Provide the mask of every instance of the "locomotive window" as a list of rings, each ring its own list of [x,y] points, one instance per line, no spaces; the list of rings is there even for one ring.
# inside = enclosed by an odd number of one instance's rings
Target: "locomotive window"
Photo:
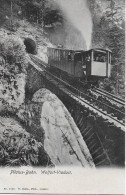
[[[85,57],[85,61],[90,61],[91,60],[90,55],[86,55]]]
[[[95,51],[94,52],[94,61],[101,62],[106,62],[106,56],[107,58],[106,53]]]

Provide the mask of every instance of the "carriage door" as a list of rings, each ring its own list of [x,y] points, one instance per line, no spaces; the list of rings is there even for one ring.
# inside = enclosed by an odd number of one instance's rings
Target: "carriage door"
[[[81,52],[77,52],[76,54],[75,52],[74,61],[74,76],[77,77],[82,77],[83,76],[82,65],[82,53]]]

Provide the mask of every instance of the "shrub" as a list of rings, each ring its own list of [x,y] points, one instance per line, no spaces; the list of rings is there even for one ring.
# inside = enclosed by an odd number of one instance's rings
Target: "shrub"
[[[113,81],[109,78],[104,79],[104,82],[101,84],[103,84],[103,88],[107,91],[111,93],[114,93],[115,89]]]
[[[7,34],[3,39],[3,37],[1,38],[0,36],[0,56],[1,56],[5,59],[6,65],[9,71],[13,73],[18,73],[25,72],[25,71],[27,67],[27,59],[25,50],[25,46],[23,42],[20,38],[16,36],[10,36],[12,35],[7,36]]]
[[[0,166],[43,166],[45,167],[54,166],[50,159],[50,158],[44,149],[44,147],[42,143],[35,139],[35,137],[26,131],[26,127],[25,126],[25,130],[18,121],[12,118],[8,117],[1,117],[0,115]]]
[[[43,147],[42,146],[42,144],[38,142],[28,133],[15,131],[11,129],[5,129],[2,134],[1,132],[0,149],[0,165],[4,166],[4,165],[9,166],[13,166],[32,165],[36,165],[40,162],[38,162],[38,158],[39,148]]]
[[[24,101],[25,95],[25,75],[27,67],[28,62],[28,58],[26,54],[25,47],[25,46],[22,40],[16,36],[9,35],[7,35],[3,37],[0,37],[0,101],[2,101],[3,108],[0,108],[0,111],[2,111],[2,109],[8,110],[14,112],[15,112]]]

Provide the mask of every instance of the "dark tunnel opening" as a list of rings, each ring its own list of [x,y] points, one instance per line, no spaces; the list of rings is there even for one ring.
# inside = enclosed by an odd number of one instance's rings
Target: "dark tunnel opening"
[[[33,55],[37,54],[37,47],[36,43],[33,39],[29,38],[25,38],[24,43],[26,47],[26,52],[31,54],[35,54]]]

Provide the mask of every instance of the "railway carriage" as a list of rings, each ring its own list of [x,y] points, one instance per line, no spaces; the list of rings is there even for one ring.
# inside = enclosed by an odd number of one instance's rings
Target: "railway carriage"
[[[89,80],[93,78],[101,78],[109,77],[111,73],[111,52],[110,50],[100,49],[93,49],[86,51],[80,50],[74,51],[76,50],[68,50],[56,48],[48,48],[48,63],[49,63],[51,67],[55,67],[55,68],[67,73],[69,75],[73,77],[80,78],[84,78]]]

